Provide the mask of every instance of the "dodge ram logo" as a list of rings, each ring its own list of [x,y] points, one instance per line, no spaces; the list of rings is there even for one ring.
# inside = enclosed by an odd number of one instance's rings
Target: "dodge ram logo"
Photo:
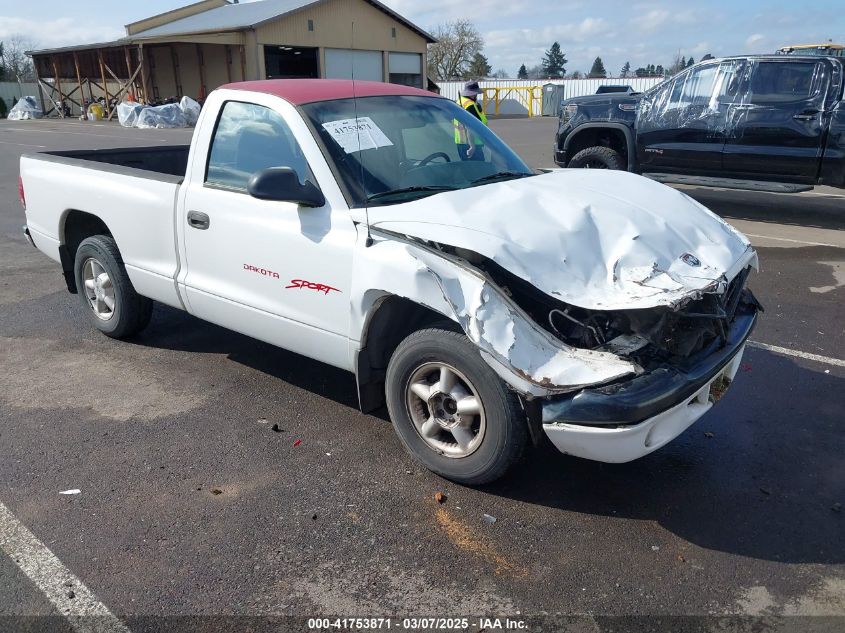
[[[692,267],[698,267],[702,264],[699,259],[693,255],[689,253],[685,253],[679,257],[683,262]]]

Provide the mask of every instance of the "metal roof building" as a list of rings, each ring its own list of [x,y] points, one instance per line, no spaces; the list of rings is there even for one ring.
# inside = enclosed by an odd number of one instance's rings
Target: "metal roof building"
[[[240,4],[235,0],[205,0],[128,24],[125,37],[115,41],[30,52],[48,112],[58,99],[65,101],[75,115],[87,103],[104,96],[107,101],[121,100],[129,95],[141,102],[154,103],[186,95],[201,101],[213,88],[235,81],[274,78],[350,78],[354,69],[355,79],[385,81],[419,87],[426,86],[426,46],[435,40],[427,33],[377,0],[265,0]]]

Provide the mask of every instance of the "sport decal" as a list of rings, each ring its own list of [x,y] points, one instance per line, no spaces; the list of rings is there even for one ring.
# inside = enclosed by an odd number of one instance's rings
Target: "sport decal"
[[[318,291],[327,295],[331,292],[343,292],[338,289],[325,284],[299,279],[292,279],[285,288],[288,289],[304,289]],[[245,263],[242,269],[273,279],[280,279],[279,273],[270,270]]]
[[[342,292],[338,289],[321,283],[317,283],[299,279],[292,279],[286,289],[308,289],[323,292],[325,295],[332,291]]]

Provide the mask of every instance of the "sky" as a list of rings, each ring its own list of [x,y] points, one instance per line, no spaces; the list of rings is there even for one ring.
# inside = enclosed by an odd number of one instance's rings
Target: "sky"
[[[423,29],[431,30],[444,21],[463,18],[472,21],[484,37],[484,51],[495,71],[502,68],[513,78],[522,62],[528,67],[539,64],[544,52],[556,40],[569,60],[565,71],[588,71],[595,57],[600,55],[610,75],[617,75],[627,60],[633,69],[650,63],[669,66],[677,53],[698,60],[705,54],[722,55],[772,52],[782,45],[832,40],[845,44],[845,13],[842,0],[814,0],[810,11],[806,2],[773,0],[740,0],[724,1],[667,0],[651,2],[617,0],[591,1],[572,0],[381,0]],[[15,0],[0,1],[0,41],[19,34],[40,48],[106,41],[124,36],[124,24],[187,4],[193,0]]]

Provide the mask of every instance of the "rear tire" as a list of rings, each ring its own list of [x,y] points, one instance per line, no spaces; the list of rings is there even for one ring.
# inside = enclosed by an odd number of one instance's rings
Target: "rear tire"
[[[622,156],[616,151],[608,147],[600,146],[593,146],[580,151],[570,160],[567,166],[570,168],[585,168],[600,169],[623,170],[624,168]]]
[[[430,328],[413,333],[400,343],[390,359],[386,377],[386,396],[389,413],[398,436],[409,453],[426,468],[447,479],[467,485],[485,484],[501,477],[520,458],[527,443],[527,423],[517,395],[512,392],[481,357],[477,349],[462,333],[436,328]]]
[[[97,329],[111,338],[124,338],[133,336],[145,328],[151,318],[153,303],[150,299],[137,294],[126,272],[120,253],[114,240],[110,236],[98,235],[83,240],[76,252],[74,270],[77,290],[89,322]]]

